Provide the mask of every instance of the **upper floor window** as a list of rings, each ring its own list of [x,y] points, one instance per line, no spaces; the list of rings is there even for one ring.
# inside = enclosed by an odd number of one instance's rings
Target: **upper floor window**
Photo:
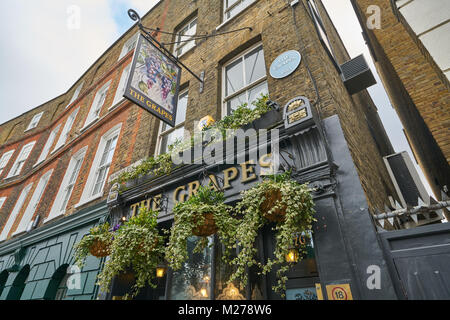
[[[100,142],[94,159],[82,194],[80,202],[77,206],[81,205],[102,196],[104,187],[114,155],[120,132],[121,124],[120,124],[113,128],[100,139]]]
[[[247,103],[249,107],[252,107],[251,103],[261,96],[261,94],[268,94],[267,80],[264,56],[262,45],[259,45],[248,50],[238,57],[234,59],[224,66],[223,105],[223,115],[229,114],[235,109],[243,103]]]
[[[138,39],[139,33],[136,34],[131,37],[131,38],[126,41],[123,47],[118,60],[122,59],[125,55],[136,47],[136,44]]]
[[[70,161],[65,174],[62,181],[54,202],[49,214],[45,222],[46,222],[65,213],[67,205],[69,201],[76,182],[86,153],[87,147],[84,147],[73,156]]]
[[[84,83],[83,81],[76,89],[70,101],[67,105],[66,108],[70,106],[78,97],[81,91],[82,87]]]
[[[32,129],[36,127],[37,127],[38,124],[43,114],[43,112],[37,113],[39,114],[34,115],[27,128],[25,131],[27,131]]]
[[[16,160],[8,174],[7,178],[13,177],[14,176],[19,175],[25,163],[33,148],[35,144],[35,141],[24,146],[18,156]]]
[[[0,235],[0,241],[2,241],[6,239],[15,221],[17,216],[21,210],[30,191],[32,187],[33,183],[31,183],[24,188],[21,193],[5,225],[4,226]]]
[[[159,138],[159,152],[160,154],[168,152],[168,146],[174,143],[178,139],[183,139],[184,135],[184,125],[186,117],[186,113],[188,101],[188,90],[184,90],[179,94],[175,125],[173,128],[164,122],[161,121],[160,133]]]
[[[15,150],[11,150],[5,153],[4,153],[0,159],[0,175],[2,174],[4,169],[7,165]]]
[[[176,37],[176,43],[174,47],[174,55],[179,57],[186,52],[195,46],[195,39],[188,41],[188,40],[195,36],[197,31],[197,17],[196,17],[186,24],[181,27]]]
[[[42,151],[40,156],[37,161],[35,165],[36,166],[45,160],[47,157],[51,147],[52,146],[56,136],[58,133],[61,126],[62,125],[58,125],[57,127],[52,130]]]
[[[43,175],[39,181],[37,186],[27,206],[18,226],[16,230],[13,235],[15,235],[27,231],[42,197],[52,174],[53,169],[47,172]]]
[[[129,64],[122,72],[121,76],[113,103],[112,102],[112,106],[114,106],[120,101],[123,99],[123,95],[124,95],[127,82],[131,67],[131,64]]]
[[[3,205],[7,198],[5,197],[1,197],[0,200],[0,210],[3,206]]]
[[[56,151],[58,149],[66,143],[68,137],[72,127],[74,123],[79,110],[79,108],[78,108],[72,112],[68,118],[65,124],[57,142],[52,152]]]
[[[105,102],[106,98],[111,82],[111,80],[98,90],[93,101],[92,105],[86,120],[84,127],[86,127],[93,122],[99,118],[100,112],[102,107]]]
[[[224,21],[228,20],[236,15],[247,7],[252,3],[256,1],[257,0],[223,0],[224,4],[223,6],[224,10]]]

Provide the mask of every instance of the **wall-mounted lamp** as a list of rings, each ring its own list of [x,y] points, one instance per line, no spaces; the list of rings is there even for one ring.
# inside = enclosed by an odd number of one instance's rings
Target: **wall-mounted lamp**
[[[290,263],[294,263],[298,262],[299,258],[299,256],[298,249],[294,248],[291,248],[287,254],[285,256],[286,261]]]
[[[161,264],[157,266],[156,271],[156,277],[159,278],[163,278],[165,276],[167,269],[166,265],[162,264]]]

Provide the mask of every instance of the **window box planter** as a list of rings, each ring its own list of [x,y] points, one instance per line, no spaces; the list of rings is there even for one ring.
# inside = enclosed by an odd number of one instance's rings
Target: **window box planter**
[[[262,115],[259,119],[254,120],[251,124],[254,129],[257,130],[270,128],[274,126],[274,125],[282,120],[282,116],[280,112],[276,110],[271,110],[266,113]]]

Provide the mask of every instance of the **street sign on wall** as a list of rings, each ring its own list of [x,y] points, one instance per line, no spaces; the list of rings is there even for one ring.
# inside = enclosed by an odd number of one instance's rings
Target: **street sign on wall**
[[[181,73],[181,68],[152,43],[140,34],[137,44],[131,68],[124,95],[124,97],[148,111],[171,126],[175,126],[175,120],[176,114]]]

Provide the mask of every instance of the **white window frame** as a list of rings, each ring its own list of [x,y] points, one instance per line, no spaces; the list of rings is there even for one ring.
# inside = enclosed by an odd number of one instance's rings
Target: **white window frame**
[[[6,201],[7,197],[1,197],[0,200],[0,209],[1,209]]]
[[[27,206],[17,227],[13,235],[13,236],[27,231],[39,204],[46,189],[49,181],[53,172],[53,169],[51,169],[42,176],[39,181]]]
[[[83,81],[75,90],[73,95],[70,101],[66,106],[65,109],[67,109],[78,97],[80,93],[84,83]]]
[[[193,18],[188,22],[183,25],[182,26],[177,33],[175,41],[173,55],[179,58],[191,50],[196,47],[196,41],[197,40],[193,39],[191,41],[187,41],[185,40],[189,40],[184,38],[195,37],[197,33],[198,19],[196,15],[194,18]],[[191,24],[194,23],[195,21],[195,30],[194,34],[182,35],[181,32],[187,27],[188,27],[187,32],[188,32],[192,29]],[[178,50],[185,49],[186,50],[180,53],[182,54],[178,54]],[[186,41],[184,42],[178,42],[180,41]]]
[[[81,170],[88,147],[86,146],[77,152],[71,159],[67,168],[59,189],[51,209],[46,219],[44,219],[44,223],[65,214],[67,206],[67,204],[70,199],[79,176],[79,171]],[[67,196],[68,200],[63,209],[62,207],[63,203]],[[79,163],[79,167],[75,166]]]
[[[61,124],[60,124],[52,130],[37,161],[34,165],[34,167],[45,161],[47,157],[50,152],[50,150],[57,135],[61,126]]]
[[[9,172],[7,177],[5,178],[10,178],[19,175],[23,169],[28,158],[32,152],[36,141],[32,141],[34,142],[29,143],[22,148],[19,154]],[[28,154],[24,157],[27,148],[29,148],[29,150]],[[19,168],[18,173],[13,174],[14,171],[16,171],[16,166],[18,169]],[[18,167],[19,162],[23,162],[20,166],[20,169],[19,166]]]
[[[158,132],[158,136],[157,147],[155,151],[155,155],[157,155],[161,154],[161,146],[163,137],[168,135],[178,129],[185,126],[185,121],[182,122],[171,128],[168,124],[166,130],[162,131],[165,124],[163,121],[160,121],[160,124]],[[182,97],[183,95],[187,94],[189,100],[189,88],[186,88],[179,93],[178,98]],[[186,111],[186,115],[187,113],[187,109],[188,105],[187,104]],[[183,131],[183,136],[184,134],[184,129]]]
[[[37,127],[44,112],[40,112],[40,113],[34,115],[27,128],[25,131],[25,132],[28,131]]]
[[[8,164],[11,158],[15,151],[15,149],[11,150],[10,150],[4,153],[0,159],[0,175],[1,175]]]
[[[9,217],[0,234],[0,241],[6,240],[8,235],[9,234],[14,223],[24,204],[30,190],[31,190],[33,183],[30,183],[23,189]]]
[[[97,92],[91,105],[91,107],[85,122],[83,129],[87,128],[89,126],[97,120],[99,119],[101,111],[106,101],[111,83],[111,80],[110,80],[102,86]]]
[[[258,0],[239,0],[235,2],[235,3],[228,7],[227,6],[227,1],[229,0],[223,0],[223,23],[221,24],[224,24],[230,20],[237,16],[248,7],[252,4]],[[232,14],[230,17],[227,17],[227,13],[232,9],[234,8],[244,1],[249,1],[246,6],[242,7],[240,10],[235,12],[233,16]]]
[[[119,57],[118,60],[120,60],[128,53],[136,48],[137,40],[138,40],[139,32],[135,34],[126,41],[123,46]],[[134,42],[134,46],[133,44]]]
[[[244,56],[261,46],[264,53],[264,49],[261,42],[257,44],[244,51],[237,56],[230,60],[225,64],[223,65],[222,72],[222,118],[228,115],[228,111],[227,104],[228,101],[234,98],[267,81],[267,68],[266,71],[266,75],[255,80],[251,83],[247,85],[245,83],[245,61]],[[241,59],[243,60],[244,84],[244,86],[235,92],[225,97],[226,91],[226,67]],[[250,106],[251,101],[246,101]],[[246,95],[246,99],[248,100],[248,95]]]
[[[110,163],[106,171],[104,181],[99,192],[95,194],[92,194],[97,178],[97,175],[104,151],[108,140],[113,139],[117,134],[117,143],[113,152],[112,158],[114,161],[114,156],[117,150],[118,142],[120,138],[120,134],[122,122],[111,129],[101,137],[96,153],[95,157],[92,163],[91,168],[80,199],[79,203],[75,205],[75,208],[102,197],[103,193],[104,187],[108,179],[109,171],[113,162]]]
[[[109,110],[113,109],[113,108],[124,100],[123,94],[125,93],[126,86],[130,72],[131,68],[131,63],[130,63],[123,69],[119,82],[114,99],[112,104],[109,108]]]
[[[60,135],[54,148],[51,153],[53,153],[57,150],[64,146],[67,141],[67,139],[75,121],[80,108],[76,108],[70,115],[67,119],[62,131]]]

